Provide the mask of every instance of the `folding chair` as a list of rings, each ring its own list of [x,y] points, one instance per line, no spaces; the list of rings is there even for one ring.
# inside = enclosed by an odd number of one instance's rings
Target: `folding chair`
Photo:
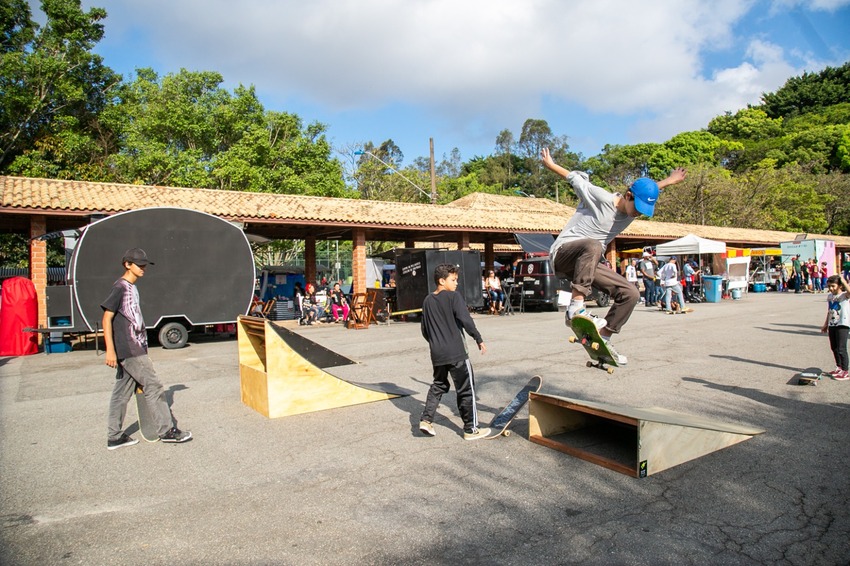
[[[349,321],[348,328],[363,329],[368,329],[371,316],[371,306],[367,301],[367,297],[366,293],[354,293],[352,297],[349,315]]]

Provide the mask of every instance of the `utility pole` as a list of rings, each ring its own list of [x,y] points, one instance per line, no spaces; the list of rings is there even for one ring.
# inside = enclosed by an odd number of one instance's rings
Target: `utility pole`
[[[434,147],[434,142],[433,138],[429,138],[430,142],[430,168],[431,190],[431,203],[436,204],[437,200],[436,181],[435,170]]]

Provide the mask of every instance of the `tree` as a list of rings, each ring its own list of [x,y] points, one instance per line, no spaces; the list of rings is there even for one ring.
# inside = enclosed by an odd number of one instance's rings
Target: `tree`
[[[784,85],[774,93],[767,93],[762,95],[763,109],[770,118],[790,117],[815,111],[850,100],[850,61],[838,68],[828,67],[818,73],[805,73],[801,76],[788,79]]]
[[[86,13],[81,10],[79,0],[43,0],[41,6],[46,18],[46,25],[42,28],[32,20],[28,4],[23,0],[12,0],[0,7],[0,17],[2,44],[0,54],[0,170],[5,171],[16,158],[28,151],[42,152],[31,161],[59,161],[54,171],[73,171],[76,163],[89,161],[100,140],[96,139],[98,113],[108,104],[112,88],[120,80],[91,50],[103,36],[103,26],[99,22],[107,16],[103,9],[93,8]]]

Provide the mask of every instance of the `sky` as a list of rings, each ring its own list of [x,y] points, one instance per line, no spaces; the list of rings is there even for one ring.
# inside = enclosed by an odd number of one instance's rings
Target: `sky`
[[[555,136],[566,136],[571,149],[588,157],[599,154],[605,145],[666,141],[677,133],[705,128],[712,117],[759,103],[762,93],[775,91],[791,77],[850,62],[850,0],[239,0],[82,0],[83,8],[106,8],[105,37],[95,48],[110,68],[131,80],[138,68],[150,67],[162,76],[180,70],[220,72],[229,91],[240,84],[254,86],[265,109],[297,114],[305,124],[319,121],[327,126],[327,137],[341,154],[391,138],[404,154],[404,165],[429,154],[429,139],[433,138],[437,161],[457,147],[463,160],[494,154],[496,136],[506,128],[518,139],[524,122],[529,118],[546,120]]]

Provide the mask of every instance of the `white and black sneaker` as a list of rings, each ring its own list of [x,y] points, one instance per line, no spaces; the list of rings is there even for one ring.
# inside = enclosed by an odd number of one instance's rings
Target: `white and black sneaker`
[[[172,427],[166,434],[160,436],[160,440],[165,443],[180,443],[188,441],[192,438],[192,433],[188,431],[180,431],[177,427]]]
[[[123,447],[131,446],[136,444],[140,441],[133,438],[124,433],[119,439],[115,440],[108,440],[107,445],[107,450],[114,450]]]
[[[592,321],[599,332],[607,326],[607,320],[599,317],[590,313],[586,308],[582,308],[573,315],[569,316],[569,309],[567,312],[565,323],[568,327],[571,327],[571,321],[573,318],[580,317],[585,318]]]
[[[607,348],[608,348],[612,355],[616,359],[619,366],[623,366],[627,365],[628,361],[626,356],[618,353],[614,347],[609,340],[605,340]]]

